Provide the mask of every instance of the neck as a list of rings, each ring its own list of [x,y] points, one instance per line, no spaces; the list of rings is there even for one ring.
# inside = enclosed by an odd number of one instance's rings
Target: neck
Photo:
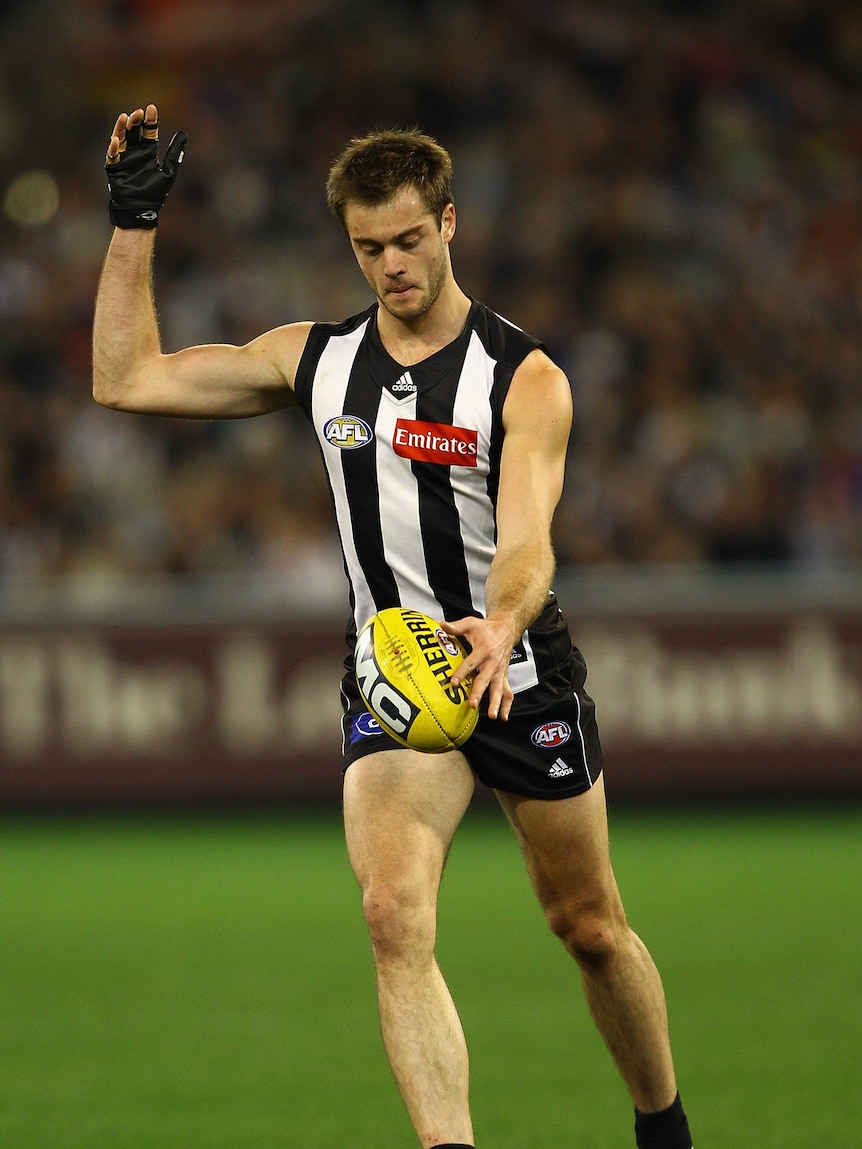
[[[459,336],[464,327],[471,307],[471,300],[451,278],[428,311],[412,319],[402,319],[393,315],[382,306],[378,306],[377,323],[380,338],[390,355],[405,366],[411,366],[446,346]]]

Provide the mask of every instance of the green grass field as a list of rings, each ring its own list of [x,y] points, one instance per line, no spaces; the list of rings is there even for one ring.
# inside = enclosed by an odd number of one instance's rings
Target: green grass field
[[[337,817],[285,816],[4,818],[0,828],[0,1147],[11,1149],[407,1149],[416,1144],[390,1077],[377,1031],[371,960]],[[653,952],[664,976],[681,1085],[699,1149],[854,1149],[862,1144],[862,809],[840,811],[611,813],[614,860],[630,918]],[[585,1010],[574,967],[545,927],[503,817],[481,810],[470,814],[453,848],[442,895],[439,957],[459,1005],[471,1048],[475,1121],[480,1149],[608,1149],[632,1145],[630,1105]]]

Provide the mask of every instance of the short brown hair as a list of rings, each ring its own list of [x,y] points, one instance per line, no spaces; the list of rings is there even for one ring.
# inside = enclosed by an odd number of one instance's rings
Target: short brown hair
[[[352,139],[330,170],[326,190],[328,207],[344,226],[347,203],[354,201],[367,205],[377,205],[387,201],[405,186],[414,185],[431,214],[440,222],[445,207],[451,202],[452,163],[448,151],[429,136],[414,128],[380,130]]]

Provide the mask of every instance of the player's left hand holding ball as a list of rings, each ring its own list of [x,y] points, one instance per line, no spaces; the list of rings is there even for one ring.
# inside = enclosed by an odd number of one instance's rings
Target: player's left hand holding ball
[[[457,685],[470,675],[474,675],[469,702],[472,707],[477,708],[484,693],[488,690],[488,716],[507,721],[514,697],[508,679],[508,671],[513,645],[512,633],[508,623],[500,619],[470,616],[440,625],[447,633],[465,638],[471,650],[452,676],[452,684]]]
[[[157,226],[159,213],[174,183],[178,167],[182,160],[187,139],[186,131],[178,131],[170,141],[163,162],[158,158],[158,112],[155,105],[148,104],[146,110],[138,109],[130,114],[123,113],[118,117],[107,151],[105,165],[111,197],[109,208],[111,222],[121,229],[151,229]]]

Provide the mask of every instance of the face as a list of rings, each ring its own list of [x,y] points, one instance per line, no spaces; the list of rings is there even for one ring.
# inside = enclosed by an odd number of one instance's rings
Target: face
[[[455,211],[451,204],[445,209],[439,225],[422,200],[417,190],[411,186],[403,189],[388,201],[372,206],[349,201],[345,214],[345,223],[356,258],[367,281],[383,307],[395,318],[409,322],[426,314],[437,299],[450,272],[448,245],[455,231]]]

